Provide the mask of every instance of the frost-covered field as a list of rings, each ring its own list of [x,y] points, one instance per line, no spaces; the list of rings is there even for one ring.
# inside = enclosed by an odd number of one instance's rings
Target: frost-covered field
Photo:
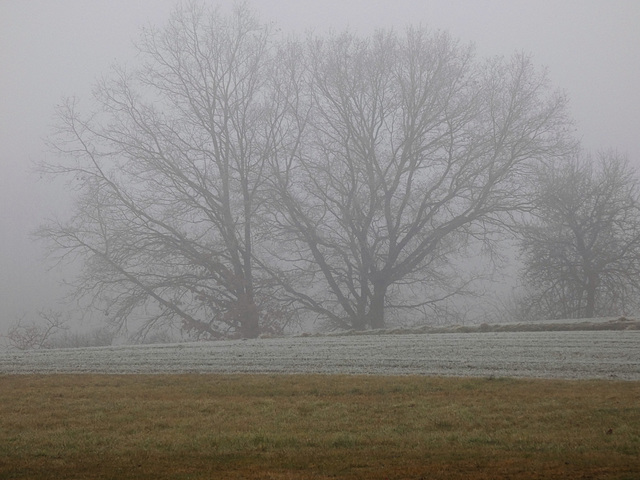
[[[609,378],[640,380],[640,331],[577,331],[573,332],[509,332],[421,335],[369,335],[287,338],[162,345],[130,346],[34,351],[28,352],[8,351],[0,352],[0,373],[69,373],[84,372],[107,373],[334,373],[363,374],[539,377],[552,378]]]

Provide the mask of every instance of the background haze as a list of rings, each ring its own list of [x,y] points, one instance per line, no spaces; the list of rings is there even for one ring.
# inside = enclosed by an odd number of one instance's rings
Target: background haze
[[[64,95],[88,99],[95,79],[108,72],[112,63],[135,63],[135,51],[132,45],[143,25],[164,25],[176,2],[172,0],[23,0],[0,0],[0,333],[4,333],[8,325],[24,314],[26,321],[36,316],[38,309],[53,307],[64,291],[58,283],[71,272],[52,267],[44,258],[43,245],[32,242],[30,235],[47,217],[66,215],[71,201],[62,183],[53,184],[34,173],[34,164],[48,155],[43,140],[49,132],[54,108]],[[407,25],[420,23],[435,29],[443,29],[465,42],[475,42],[479,56],[507,55],[519,50],[533,55],[535,64],[547,67],[553,85],[568,92],[578,137],[589,150],[614,148],[627,155],[635,166],[640,168],[640,2],[633,0],[255,0],[248,2],[264,21],[273,21],[286,32],[330,29],[369,32],[378,27],[402,29]],[[212,2],[226,8],[235,3],[228,0]]]

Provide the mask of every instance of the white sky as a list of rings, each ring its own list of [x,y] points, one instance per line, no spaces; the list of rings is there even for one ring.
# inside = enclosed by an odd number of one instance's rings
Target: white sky
[[[92,83],[115,62],[134,61],[132,43],[141,27],[147,24],[162,25],[176,2],[171,0],[0,0],[0,334],[20,315],[31,317],[37,309],[48,307],[60,293],[57,283],[63,274],[58,270],[46,271],[41,245],[32,243],[29,234],[48,217],[58,214],[64,215],[68,199],[62,188],[39,180],[33,172],[33,163],[47,156],[42,139],[47,135],[54,107],[64,95],[90,96]],[[475,42],[479,55],[508,55],[516,51],[530,52],[537,64],[548,67],[551,82],[568,93],[579,136],[587,148],[592,150],[614,148],[627,155],[640,169],[640,0],[249,0],[264,21],[274,21],[285,31],[344,29],[367,32],[377,27],[403,28],[412,23],[449,31],[465,42]],[[218,4],[225,6],[234,2],[222,0]]]

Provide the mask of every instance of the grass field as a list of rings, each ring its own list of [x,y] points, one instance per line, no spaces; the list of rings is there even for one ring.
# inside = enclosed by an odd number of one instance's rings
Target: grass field
[[[388,376],[256,375],[0,375],[0,479],[337,479],[640,479],[640,382],[441,378]]]

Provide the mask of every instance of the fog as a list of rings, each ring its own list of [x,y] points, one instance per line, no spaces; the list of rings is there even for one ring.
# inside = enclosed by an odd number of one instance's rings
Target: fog
[[[108,2],[89,2],[81,0],[37,1],[26,2],[3,0],[0,4],[0,263],[0,334],[17,318],[35,316],[37,310],[53,306],[65,290],[59,285],[71,272],[60,269],[45,260],[43,246],[32,241],[30,234],[48,218],[68,215],[70,200],[64,184],[53,184],[34,172],[35,163],[49,156],[43,141],[48,134],[54,108],[63,96],[89,97],[94,80],[106,72],[112,63],[135,63],[135,52],[132,45],[140,28],[149,24],[162,25],[176,2],[166,0],[115,0]],[[249,3],[265,21],[273,21],[285,31],[302,33],[308,30],[345,29],[368,32],[377,27],[402,27],[418,23],[445,30],[466,42],[475,41],[479,56],[508,55],[517,50],[532,54],[536,64],[547,66],[552,83],[569,94],[577,136],[588,150],[614,148],[627,155],[640,168],[640,90],[637,83],[640,78],[640,5],[635,0],[621,1],[523,1],[335,0],[320,2],[309,0],[255,0]]]

